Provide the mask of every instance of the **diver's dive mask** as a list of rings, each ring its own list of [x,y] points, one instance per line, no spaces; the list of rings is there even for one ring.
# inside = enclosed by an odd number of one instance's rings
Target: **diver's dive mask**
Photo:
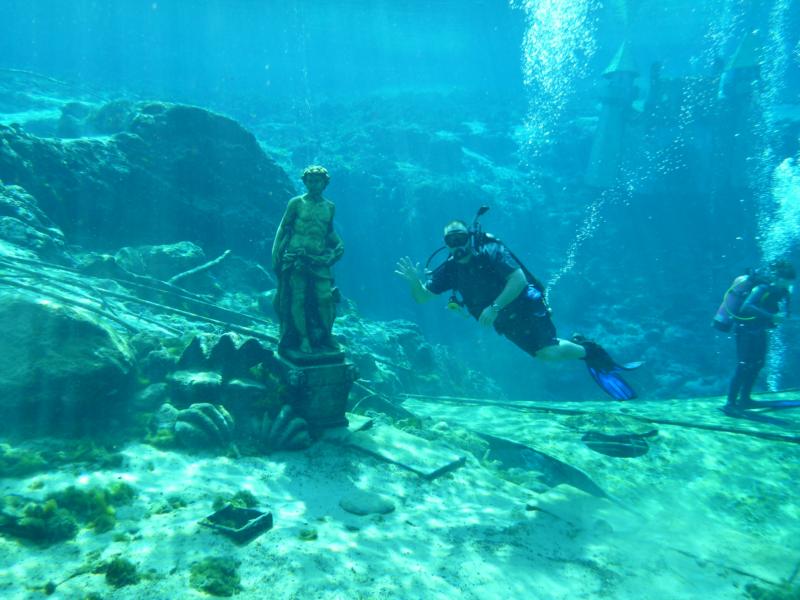
[[[448,232],[445,236],[444,241],[452,256],[457,260],[465,257],[469,251],[468,244],[470,237],[469,231],[459,229],[454,231]]]
[[[444,238],[445,243],[449,249],[454,249],[466,245],[469,239],[469,232],[464,230],[456,230],[447,233]]]

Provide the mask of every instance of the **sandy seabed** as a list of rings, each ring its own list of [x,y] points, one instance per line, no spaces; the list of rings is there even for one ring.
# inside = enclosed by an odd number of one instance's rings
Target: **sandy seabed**
[[[60,583],[51,598],[78,599],[93,591],[104,599],[150,599],[209,598],[189,585],[190,565],[208,556],[230,556],[240,561],[241,590],[235,598],[314,599],[544,599],[742,599],[747,583],[768,587],[790,577],[800,555],[800,503],[796,496],[800,457],[798,443],[766,440],[742,433],[661,424],[646,456],[626,459],[597,454],[580,442],[580,433],[619,405],[580,403],[582,414],[558,415],[498,406],[469,407],[409,400],[405,407],[428,418],[429,438],[468,457],[464,466],[433,480],[333,441],[321,441],[306,452],[235,459],[165,452],[140,443],[124,448],[125,470],[79,473],[66,469],[21,479],[0,479],[2,493],[38,498],[69,485],[90,486],[128,481],[139,493],[131,505],[118,508],[116,529],[102,535],[83,528],[75,539],[45,549],[0,537],[0,597],[7,600],[46,598],[39,588],[49,581]],[[524,443],[581,469],[614,498],[599,498],[564,484],[548,489],[526,484],[525,474],[496,467],[458,445],[466,426]],[[214,497],[248,489],[274,517],[274,528],[243,547],[197,523],[211,513]],[[91,557],[102,560],[119,555],[135,563],[143,578],[137,585],[113,589],[101,574],[86,573],[69,579]],[[357,516],[342,509],[339,501],[357,489],[379,494],[392,501],[396,510],[386,515]],[[709,403],[696,403],[697,416],[682,415],[696,424],[705,417],[719,423]],[[155,509],[178,495],[186,506],[163,512]],[[669,405],[660,402],[654,410],[669,412]],[[128,540],[115,541],[126,531]]]

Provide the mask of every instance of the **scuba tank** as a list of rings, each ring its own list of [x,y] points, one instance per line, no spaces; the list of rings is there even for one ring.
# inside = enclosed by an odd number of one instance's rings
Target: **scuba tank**
[[[723,332],[729,332],[735,321],[752,320],[755,317],[740,317],[739,312],[744,302],[754,287],[761,282],[759,277],[754,273],[738,276],[725,293],[721,303],[712,321],[712,326]]]

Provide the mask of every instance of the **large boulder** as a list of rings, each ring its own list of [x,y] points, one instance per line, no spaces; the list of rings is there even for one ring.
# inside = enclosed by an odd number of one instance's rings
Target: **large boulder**
[[[34,294],[5,291],[0,294],[0,371],[0,432],[18,432],[34,428],[38,431],[70,434],[92,431],[112,419],[128,395],[133,373],[133,356],[124,339],[110,327],[96,319],[91,313],[64,305]]]
[[[246,256],[268,256],[272,236],[288,199],[295,193],[285,172],[268,158],[253,135],[232,119],[195,107],[151,102],[125,106],[116,105],[104,127],[123,129],[109,136],[71,139],[40,138],[14,126],[0,126],[0,180],[22,186],[37,199],[39,207],[56,223],[71,244],[81,244],[96,250],[112,250],[124,245],[164,244],[187,240],[196,243],[212,256],[227,248]]]
[[[34,197],[29,194],[21,187],[12,185],[5,185],[0,181],[0,238],[15,245],[33,251],[46,257],[58,256],[63,250],[64,245],[62,233],[48,217],[40,209]]]
[[[178,242],[180,243],[152,246],[124,247],[119,250],[114,257],[117,265],[134,274],[148,276],[166,280],[173,276],[198,266],[204,262],[206,258],[202,248],[190,242]]]

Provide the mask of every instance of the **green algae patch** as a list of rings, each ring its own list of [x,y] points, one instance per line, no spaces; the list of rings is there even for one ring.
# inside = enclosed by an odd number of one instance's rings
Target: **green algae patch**
[[[298,534],[298,538],[302,541],[314,541],[318,539],[318,533],[316,529],[310,528],[312,529],[305,529],[301,530]]]
[[[136,496],[136,492],[132,486],[122,482],[115,482],[105,488],[94,487],[83,489],[72,486],[58,492],[48,495],[46,499],[55,501],[59,507],[66,509],[79,521],[86,523],[98,533],[110,531],[116,525],[115,507],[130,504]]]
[[[246,490],[242,490],[231,496],[224,496],[222,495],[216,496],[212,504],[213,510],[221,510],[227,503],[237,508],[254,508],[258,505],[258,501],[250,491]]]
[[[0,533],[16,538],[26,540],[42,546],[49,546],[56,543],[74,538],[79,530],[78,522],[69,511],[59,507],[55,501],[51,500],[43,502],[29,502],[21,507],[17,506],[17,499],[4,500],[0,514]]]
[[[179,447],[173,430],[162,429],[153,433],[149,433],[145,438],[144,442],[156,448],[164,450],[173,449]]]
[[[140,579],[139,574],[135,565],[129,561],[123,558],[117,557],[109,562],[106,569],[105,579],[107,583],[113,587],[118,588],[130,585],[134,585],[138,583]]]
[[[115,508],[130,503],[136,496],[136,490],[126,483],[116,482],[104,488],[96,487],[85,489],[72,486],[50,494],[42,502],[29,500],[18,496],[6,496],[0,504],[0,534],[46,546],[74,538],[82,524],[90,527],[97,533],[102,533],[112,530],[116,524]]]
[[[86,464],[99,470],[120,467],[123,461],[122,455],[91,441],[75,441],[56,443],[49,441],[37,443],[33,442],[25,444],[21,447],[14,447],[5,443],[0,444],[0,477],[20,478],[39,472],[54,469],[64,465],[79,463]]]
[[[200,561],[193,563],[191,567],[190,582],[191,587],[215,596],[228,597],[241,592],[240,578],[238,573],[239,561],[229,557],[208,557]]]
[[[779,586],[769,589],[761,587],[755,584],[748,584],[745,588],[749,599],[754,600],[796,600],[800,599],[800,586],[794,586],[789,583],[784,583]]]
[[[46,469],[48,464],[44,457],[38,452],[34,451],[29,451],[13,448],[7,444],[0,444],[0,477],[24,477],[32,473]]]

